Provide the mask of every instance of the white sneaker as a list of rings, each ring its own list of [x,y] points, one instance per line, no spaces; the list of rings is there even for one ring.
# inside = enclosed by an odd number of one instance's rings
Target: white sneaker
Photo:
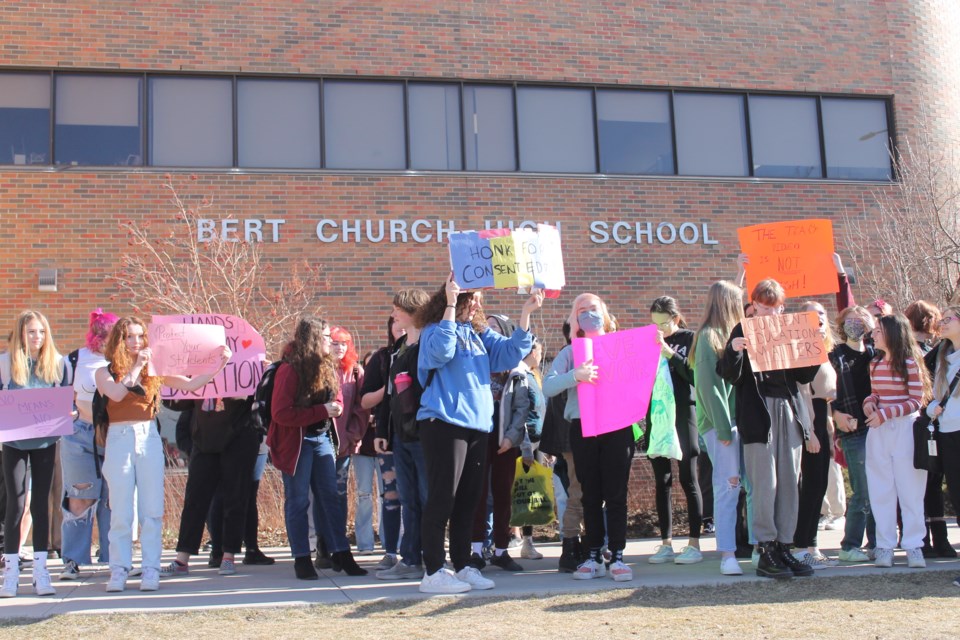
[[[392,567],[388,569],[376,572],[376,578],[382,580],[391,580],[414,579],[421,577],[424,573],[421,565],[407,565],[401,560]]]
[[[687,565],[699,563],[703,561],[703,557],[700,550],[691,546],[685,546],[681,551],[681,552],[674,557],[674,563],[680,565]]]
[[[458,579],[453,572],[448,569],[443,568],[431,575],[424,575],[419,586],[420,593],[441,594],[450,594],[463,593],[471,590],[471,585]]]
[[[720,572],[723,575],[743,575],[743,572],[736,557],[729,557],[721,559]]]
[[[828,519],[823,528],[828,531],[837,531],[844,530],[845,526],[845,516],[838,516],[840,517],[832,518]]]
[[[11,598],[16,596],[18,591],[20,570],[19,567],[19,562],[6,562],[4,569],[2,589],[0,587],[0,598]]]
[[[55,595],[56,592],[52,585],[49,571],[45,567],[39,567],[35,565],[33,569],[33,584],[36,595],[41,596]]]
[[[468,566],[455,574],[455,577],[462,582],[469,584],[472,589],[481,590],[486,590],[493,589],[495,585],[494,581],[484,577],[476,568]]]
[[[122,592],[125,588],[128,575],[128,570],[122,567],[111,567],[111,573],[110,578],[106,586],[106,592]]]
[[[631,581],[633,578],[633,573],[631,568],[621,561],[617,561],[610,564],[609,569],[609,574],[614,581],[620,582]]]
[[[160,572],[158,569],[151,567],[144,567],[142,573],[140,584],[140,591],[156,591],[159,589],[160,581]]]
[[[843,562],[853,562],[855,563],[868,562],[870,559],[869,555],[865,553],[861,550],[856,548],[852,548],[848,550],[841,549],[839,552],[839,560]]]
[[[876,567],[880,567],[887,568],[892,567],[894,563],[893,550],[884,548],[877,547],[875,550],[875,557],[874,561]]]
[[[832,567],[835,567],[839,565],[839,561],[837,559],[831,558],[822,553],[817,554],[810,554],[810,560],[809,565],[816,570],[820,570]]]
[[[520,557],[526,559],[538,560],[543,558],[543,554],[537,551],[533,543],[532,539],[528,537],[524,537],[520,553]]]
[[[910,568],[926,568],[926,563],[920,547],[906,550],[907,560],[907,566]]]
[[[647,560],[651,564],[662,564],[674,561],[676,555],[671,546],[660,544],[655,549],[655,553]]]
[[[592,558],[581,564],[573,574],[573,579],[585,580],[606,576],[606,569],[603,563],[598,563]]]
[[[60,574],[59,579],[63,581],[76,580],[80,577],[79,565],[74,560],[67,560],[64,564],[63,569]]]

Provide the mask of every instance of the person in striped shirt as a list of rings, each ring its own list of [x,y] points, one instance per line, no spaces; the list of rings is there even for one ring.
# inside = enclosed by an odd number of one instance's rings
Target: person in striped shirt
[[[870,501],[876,522],[876,566],[889,567],[893,565],[893,550],[897,543],[897,504],[899,499],[902,516],[902,548],[906,550],[909,568],[925,568],[922,548],[925,526],[923,504],[927,472],[913,468],[913,423],[921,406],[931,398],[931,385],[927,369],[919,365],[922,357],[908,320],[901,314],[881,316],[872,334],[878,354],[871,366],[871,380],[872,394],[865,399],[863,407],[869,429],[866,446],[866,469]]]

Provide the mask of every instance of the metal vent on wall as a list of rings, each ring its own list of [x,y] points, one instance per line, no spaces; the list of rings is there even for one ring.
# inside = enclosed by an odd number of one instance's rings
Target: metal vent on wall
[[[38,291],[55,292],[58,290],[57,281],[57,269],[39,269]]]

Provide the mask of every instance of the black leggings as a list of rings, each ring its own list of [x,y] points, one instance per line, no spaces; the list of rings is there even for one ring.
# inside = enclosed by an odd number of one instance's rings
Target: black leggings
[[[701,537],[703,504],[698,481],[698,456],[691,457],[684,453],[683,459],[678,462],[680,484],[686,498],[689,522],[689,537],[695,539]],[[655,457],[650,459],[655,478],[656,490],[656,504],[662,540],[673,538],[672,525],[672,491],[673,477],[672,458]]]
[[[832,458],[830,448],[830,437],[827,430],[827,406],[825,400],[813,398],[814,413],[813,424],[815,434],[820,443],[819,453],[810,453],[804,445],[802,452],[799,501],[797,523],[793,542],[798,549],[818,546],[818,526],[822,503],[828,487],[829,470]]]
[[[39,449],[21,450],[4,444],[2,451],[3,474],[6,490],[6,502],[4,552],[8,554],[18,554],[20,550],[20,526],[25,510],[25,502],[27,487],[27,467],[29,459],[32,484],[30,511],[33,519],[32,536],[34,552],[47,552],[49,542],[49,500],[56,458],[56,445]]]

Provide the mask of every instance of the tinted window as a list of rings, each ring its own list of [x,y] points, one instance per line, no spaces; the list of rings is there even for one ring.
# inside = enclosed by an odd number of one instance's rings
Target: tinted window
[[[822,178],[817,107],[815,98],[760,96],[749,96],[749,109],[754,175],[760,177],[795,178]]]
[[[591,89],[523,87],[518,89],[517,100],[520,159],[521,170],[527,171],[596,173],[593,105]]]
[[[57,77],[56,97],[55,152],[56,164],[113,166],[142,164],[141,105],[142,79],[138,77],[75,75],[62,75]]]
[[[411,168],[416,169],[456,170],[462,169],[461,152],[461,128],[459,87],[455,85],[431,84],[408,84],[409,133]]]
[[[487,86],[468,86],[464,86],[464,134],[466,157],[466,166],[467,170],[512,171],[516,170],[515,130],[513,89],[509,87]]]
[[[406,165],[403,108],[403,85],[398,82],[355,82],[325,81],[324,86],[324,137],[327,168],[362,169],[404,169]]]
[[[315,81],[281,80],[239,80],[237,89],[238,111],[238,165],[244,167],[289,168],[317,168],[321,167],[320,140],[319,83]]]
[[[49,163],[50,125],[50,75],[12,74],[0,74],[0,164],[15,164],[20,165]]]
[[[611,90],[598,90],[597,95],[597,114],[600,152],[600,172],[618,174],[651,174],[658,175],[674,173],[674,159],[669,98],[668,94],[651,92]]]
[[[676,127],[678,168],[681,175],[715,176],[748,176],[747,149],[743,97],[738,95],[676,93],[674,100]]]
[[[232,81],[228,79],[188,78],[160,78],[150,78],[150,127],[149,132],[151,164],[161,166],[229,167],[233,165]]]
[[[828,178],[849,179],[888,180],[892,178],[889,145],[886,102],[879,100],[841,99],[826,99],[822,101],[824,140],[827,162],[827,174]]]

